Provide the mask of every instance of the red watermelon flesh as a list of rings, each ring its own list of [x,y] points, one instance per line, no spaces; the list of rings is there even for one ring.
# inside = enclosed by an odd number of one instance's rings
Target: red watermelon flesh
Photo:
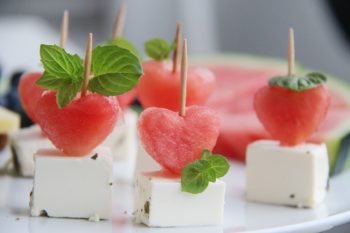
[[[136,88],[133,89],[121,95],[117,96],[118,101],[120,106],[122,109],[126,109],[129,105],[131,105],[134,100],[136,99],[136,95],[137,93]]]
[[[38,122],[35,112],[36,105],[45,89],[35,84],[36,81],[42,76],[42,72],[30,72],[22,75],[19,82],[18,90],[19,96],[22,106],[26,113],[34,123]]]
[[[220,113],[221,125],[220,134],[214,152],[219,153],[238,160],[244,161],[246,148],[248,144],[256,140],[271,138],[259,121],[253,108],[253,101],[254,95],[258,89],[266,85],[270,78],[277,75],[285,75],[285,66],[249,66],[241,65],[236,61],[237,64],[231,64],[227,63],[223,64],[210,64],[205,62],[201,63],[213,71],[216,77],[216,88],[213,94],[208,101],[208,105]],[[349,103],[335,89],[329,88],[332,98],[328,114],[318,131],[310,138],[310,141],[317,142],[321,142],[325,140],[328,132],[334,129],[345,119],[350,117],[350,110]]]

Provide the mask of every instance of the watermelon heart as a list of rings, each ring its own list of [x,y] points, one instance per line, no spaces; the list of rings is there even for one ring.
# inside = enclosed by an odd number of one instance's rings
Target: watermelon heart
[[[145,149],[161,166],[176,174],[180,175],[184,166],[191,162],[200,158],[203,149],[207,149],[212,150],[216,143],[219,133],[220,122],[216,112],[207,107],[199,106],[192,106],[186,108],[186,116],[182,117],[178,113],[167,109],[151,107],[144,110],[140,116],[138,124],[138,130],[140,138]]]
[[[273,138],[279,140],[284,145],[292,146],[306,141],[306,140],[312,133],[316,131],[325,117],[330,103],[330,96],[325,86],[324,85],[320,85],[314,88],[302,91],[295,91],[278,86],[270,86],[261,88],[255,95],[254,102],[254,108],[259,119]]]
[[[29,73],[24,73],[20,79],[18,89],[20,101],[22,106],[26,113],[33,122],[37,123],[38,121],[36,117],[35,112],[36,106],[42,94],[45,90],[39,86],[34,83],[42,76],[42,72],[31,72]]]
[[[157,107],[166,108],[175,111],[179,111],[180,87],[180,72],[172,73],[172,67],[169,63],[154,61],[147,61],[143,63],[143,69],[144,73],[140,79],[137,88],[139,100],[144,108],[151,107]],[[188,72],[187,85],[187,92],[186,103],[188,106],[193,105],[201,105],[205,104],[207,100],[214,90],[215,84],[215,77],[212,72],[205,68],[195,67],[191,67]]]
[[[112,131],[117,121],[118,115],[118,103],[116,97],[108,97],[97,94],[89,94],[84,97],[78,98],[74,100],[68,105],[61,109],[58,108],[56,101],[56,96],[55,92],[49,91],[43,93],[36,107],[36,115],[40,126],[43,131],[55,146],[66,154],[76,156],[83,155],[90,152],[103,141]]]

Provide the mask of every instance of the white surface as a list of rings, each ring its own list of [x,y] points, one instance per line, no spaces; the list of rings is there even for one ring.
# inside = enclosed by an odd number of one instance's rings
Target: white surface
[[[327,149],[325,144],[303,144],[292,147],[281,146],[278,141],[268,140],[260,140],[252,143],[248,146],[247,153],[247,187],[246,191],[248,200],[267,203],[287,205],[302,207],[313,207],[321,203],[325,198],[327,191],[327,187],[329,168]]]
[[[140,223],[144,223],[149,226],[161,227],[178,226],[194,226],[221,225],[223,222],[223,217],[225,190],[225,183],[219,180],[214,183],[210,183],[206,190],[199,194],[194,194],[181,192],[181,184],[179,178],[164,178],[153,176],[150,174],[141,174],[136,178],[135,185],[135,207],[134,211],[135,215],[135,222]],[[148,202],[148,212],[146,213],[146,204]]]
[[[64,156],[56,149],[41,149],[35,155],[35,164],[34,187],[30,203],[32,216],[40,216],[43,210],[47,212],[48,216],[57,217],[86,218],[95,217],[93,218],[111,219],[112,209],[112,188],[113,184],[112,171],[112,164],[113,162],[110,150],[106,147],[102,147],[85,156],[77,157]]]
[[[48,139],[49,138],[44,137],[39,126],[37,125],[32,125],[32,126],[25,128],[10,134],[10,141],[16,153],[17,163],[18,161],[19,170],[20,174],[24,176],[28,176],[32,177],[34,174],[34,154],[38,149],[43,148],[54,148],[52,144]]]
[[[103,221],[96,223],[92,223],[85,220],[59,219],[39,217],[29,217],[29,209],[28,205],[29,199],[29,193],[32,187],[32,179],[17,178],[4,175],[0,175],[0,233],[14,232],[19,233],[26,232],[30,233],[43,232],[56,232],[75,233],[98,232],[102,233],[107,232],[114,232],[127,233],[131,232],[146,233],[182,233],[195,232],[208,233],[261,232],[275,233],[294,232],[319,232],[329,229],[334,226],[342,224],[350,220],[350,188],[349,184],[350,176],[350,172],[345,173],[330,179],[330,191],[327,196],[324,204],[314,209],[299,209],[288,207],[259,204],[246,202],[244,197],[245,183],[245,168],[239,164],[232,164],[229,174],[224,180],[227,184],[224,223],[223,227],[177,228],[148,228],[145,226],[132,223],[133,197],[132,186],[118,183],[113,186],[114,190],[113,197],[113,221]]]

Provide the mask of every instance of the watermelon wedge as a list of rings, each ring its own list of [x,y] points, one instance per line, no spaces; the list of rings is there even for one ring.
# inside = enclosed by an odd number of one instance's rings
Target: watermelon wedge
[[[216,76],[217,81],[217,85],[214,93],[208,101],[208,105],[219,112],[221,119],[221,126],[220,135],[214,151],[225,155],[231,158],[244,161],[246,148],[248,144],[256,140],[269,138],[270,137],[256,117],[253,107],[253,98],[255,93],[260,87],[264,86],[271,77],[277,75],[284,75],[286,71],[286,61],[276,59],[246,55],[237,55],[227,54],[225,55],[215,55],[196,57],[191,61],[193,66],[199,65],[204,66],[212,70]],[[342,141],[350,131],[350,86],[346,83],[327,74],[328,80],[328,85],[332,98],[330,108],[327,116],[321,127],[313,135],[309,140],[313,142],[326,142],[329,151],[331,171],[334,170]],[[300,65],[296,65],[297,73],[306,73],[310,71],[302,68]]]

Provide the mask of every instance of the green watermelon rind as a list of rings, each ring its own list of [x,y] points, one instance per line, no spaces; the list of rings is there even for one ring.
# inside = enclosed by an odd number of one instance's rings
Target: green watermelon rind
[[[190,64],[194,65],[201,64],[209,64],[228,65],[233,64],[248,68],[266,68],[270,66],[276,69],[281,69],[281,72],[287,71],[287,61],[284,59],[274,58],[256,55],[234,53],[236,54],[226,53],[221,54],[208,54],[192,56],[190,58]],[[341,141],[350,131],[350,121],[343,121],[335,128],[327,134],[326,141],[329,156],[330,168],[332,174],[336,163]],[[326,75],[328,78],[327,82],[330,89],[336,90],[339,96],[343,97],[346,102],[350,108],[350,85],[346,82],[334,77],[334,76],[327,74]],[[302,74],[308,73],[315,70],[308,69],[304,67],[297,63],[295,67],[296,72]],[[347,161],[347,164],[343,166],[348,166],[349,161]]]
[[[350,131],[350,121],[342,121],[338,126],[328,133],[326,139],[326,143],[329,155],[330,173],[333,174],[336,163],[338,157],[340,146],[342,140]],[[323,72],[327,77],[327,84],[330,90],[336,90],[337,94],[343,98],[350,108],[350,87],[349,83],[324,72]],[[310,70],[305,69],[304,71],[309,72]]]

